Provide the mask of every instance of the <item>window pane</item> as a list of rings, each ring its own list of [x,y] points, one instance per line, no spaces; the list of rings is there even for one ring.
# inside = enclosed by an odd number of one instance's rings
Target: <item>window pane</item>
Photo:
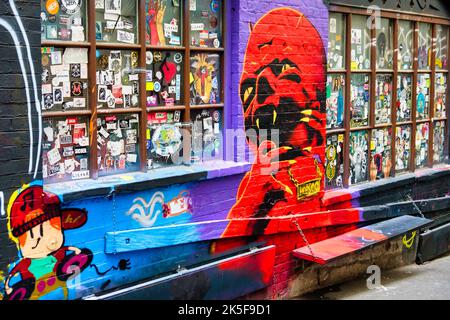
[[[48,111],[72,111],[88,108],[88,49],[56,48],[42,48],[42,105],[42,109]]]
[[[74,117],[64,118],[43,118],[43,177],[46,183],[49,183],[89,178],[90,175],[89,170],[89,123],[87,117]]]
[[[416,134],[416,167],[419,168],[426,166],[428,161],[428,152],[429,130],[429,123],[423,123],[417,125]]]
[[[417,119],[427,119],[429,116],[430,92],[431,86],[431,78],[429,74],[418,74],[417,93]]]
[[[332,70],[346,69],[345,62],[345,50],[346,28],[345,15],[340,13],[330,13],[329,28],[328,58],[328,68]]]
[[[436,69],[441,70],[447,69],[448,67],[448,26],[436,25],[436,61]]]
[[[435,89],[435,111],[434,109],[435,114],[435,118],[442,118],[446,117],[446,102],[447,80],[447,75],[445,74],[438,73],[436,74]]]
[[[401,126],[396,128],[396,144],[395,148],[396,152],[396,171],[399,172],[404,171],[409,169],[409,165],[411,150],[411,126]]]
[[[181,124],[182,120],[182,115],[181,111],[175,111],[173,112],[157,112],[148,114],[147,129],[147,165],[149,169],[157,168],[172,165],[181,164],[183,160],[183,133]]]
[[[344,160],[343,156],[344,148],[344,134],[335,134],[327,137],[326,158],[326,185],[328,188],[343,187]]]
[[[97,100],[97,108],[121,109],[126,108],[134,108],[139,107],[139,75],[137,69],[138,67],[139,55],[137,51],[114,50],[97,50]]]
[[[222,132],[223,128],[222,117],[222,110],[215,110],[209,109],[207,110],[194,110],[191,114],[191,118],[193,123],[192,132],[192,160],[195,162],[199,162],[217,159],[221,159],[222,153]]]
[[[370,90],[370,79],[369,75],[363,74],[352,74],[351,79],[351,128],[369,126],[369,112]]]
[[[432,34],[432,27],[430,24],[420,23],[419,26],[419,50],[418,69],[429,70],[431,66],[431,56]]]
[[[397,90],[397,122],[411,121],[412,99],[412,75],[406,74],[398,75]]]
[[[182,20],[182,11],[183,1],[178,0],[172,1],[146,0],[146,43],[152,46],[178,46],[182,45],[182,31],[183,27]]]
[[[140,166],[139,151],[139,117],[136,113],[132,115],[99,115],[97,120],[98,160],[99,176],[104,176],[113,174],[139,170]]]
[[[398,60],[399,70],[411,70],[413,67],[413,63],[414,51],[413,47],[414,35],[414,23],[408,21],[400,20],[399,23],[399,28],[398,43],[399,49]]]
[[[392,95],[392,85],[393,75],[383,75],[379,74],[377,75],[376,92],[376,98],[375,121],[376,124],[386,124],[391,122],[391,117]]]
[[[434,163],[444,163],[446,159],[445,156],[445,145],[446,141],[445,136],[445,121],[437,121],[434,125],[434,133],[433,137],[434,137],[433,141],[434,155],[433,159]]]
[[[96,1],[96,40],[100,42],[115,42],[133,44],[138,42],[137,2],[137,0],[106,0],[104,1]]]
[[[214,104],[221,103],[221,81],[220,58],[219,54],[210,54],[198,53],[200,54],[195,54],[191,57],[190,66],[191,72],[190,77],[191,97],[191,105]]]
[[[210,47],[218,48],[222,46],[222,1],[218,0],[189,0],[190,8],[190,39],[192,46],[203,47]]]
[[[47,0],[41,0],[41,38],[44,40],[60,40],[67,41],[82,42],[86,40],[86,1],[69,1]]]
[[[393,20],[387,19],[381,19],[381,28],[377,29],[377,69],[393,69]]]
[[[147,107],[160,106],[166,106],[183,105],[183,83],[182,79],[183,69],[183,54],[178,52],[174,52],[148,51],[146,59],[147,65],[146,81],[147,103]]]
[[[367,168],[368,162],[368,131],[357,131],[350,133],[350,184],[356,184],[362,182],[367,181],[368,177],[368,172]]]
[[[344,107],[345,101],[344,97],[345,91],[345,77],[342,75],[327,75],[327,99],[326,103],[327,109],[327,128],[330,129],[338,128],[342,128],[344,124]]]
[[[371,181],[378,179],[389,178],[392,166],[391,155],[392,128],[386,128],[384,129],[378,129],[372,130],[372,134],[371,149],[372,160],[370,166],[370,177]]]
[[[370,60],[371,58],[371,40],[370,31],[367,26],[367,17],[363,16],[355,15],[352,18],[351,46],[351,70],[366,70],[371,68]]]

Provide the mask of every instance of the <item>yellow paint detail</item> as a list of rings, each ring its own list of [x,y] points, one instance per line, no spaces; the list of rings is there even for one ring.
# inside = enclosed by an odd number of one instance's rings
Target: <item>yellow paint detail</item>
[[[253,87],[251,87],[247,89],[244,94],[244,103],[247,103],[247,101],[250,95],[253,91]]]
[[[310,122],[310,118],[308,117],[304,117],[306,118],[303,118],[299,121],[303,122],[308,123]]]
[[[312,110],[310,109],[302,111],[301,112],[302,114],[310,116],[312,115]]]
[[[414,231],[409,239],[406,238],[407,234],[406,236],[405,234],[402,240],[403,245],[404,244],[407,249],[410,249],[414,243],[415,238],[417,234],[417,231]]]
[[[257,128],[260,129],[260,122],[258,117],[256,120],[256,122]]]
[[[273,124],[277,123],[276,122],[277,117],[277,113],[274,109],[273,114]]]

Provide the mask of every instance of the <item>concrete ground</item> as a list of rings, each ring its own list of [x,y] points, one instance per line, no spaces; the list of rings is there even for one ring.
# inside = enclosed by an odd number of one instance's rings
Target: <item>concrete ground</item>
[[[381,285],[378,289],[369,290],[366,284],[366,280],[369,276],[329,288],[320,290],[297,298],[294,300],[450,300],[450,254],[432,261],[420,266],[415,264],[397,269],[383,272],[381,269]]]

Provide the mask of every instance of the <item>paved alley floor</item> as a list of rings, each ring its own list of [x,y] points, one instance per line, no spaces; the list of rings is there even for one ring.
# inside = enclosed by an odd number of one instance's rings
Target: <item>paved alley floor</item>
[[[366,280],[369,276],[329,288],[321,290],[300,297],[295,300],[402,300],[450,300],[450,254],[422,265],[412,265],[393,270],[387,271],[381,273],[381,287],[370,291],[367,287]]]

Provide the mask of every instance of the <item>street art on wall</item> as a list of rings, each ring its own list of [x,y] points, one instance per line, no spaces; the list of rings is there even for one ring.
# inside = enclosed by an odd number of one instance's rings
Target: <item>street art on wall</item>
[[[249,147],[256,156],[255,163],[240,185],[236,203],[227,218],[232,220],[224,234],[233,232],[235,221],[232,219],[249,217],[258,218],[285,215],[291,213],[286,208],[297,205],[302,202],[305,212],[320,208],[320,196],[323,191],[326,116],[325,112],[325,85],[326,79],[324,69],[317,70],[317,65],[325,66],[325,52],[321,38],[317,30],[303,14],[291,8],[279,8],[268,12],[252,27],[247,47],[241,81],[240,93],[244,111],[245,126],[247,130],[252,130],[254,135],[248,134]],[[245,228],[263,230],[269,227],[266,221],[240,227]],[[279,142],[272,135],[264,137],[265,131],[279,130]],[[279,24],[280,16],[287,20],[283,25]],[[309,34],[308,41],[302,41],[305,33]],[[263,173],[268,167],[270,172]],[[271,32],[267,33],[269,27]]]
[[[56,195],[44,192],[41,184],[34,183],[25,186],[14,193],[11,198],[8,207],[8,226],[10,239],[17,244],[20,257],[9,272],[4,283],[6,293],[5,298],[9,300],[38,299],[57,290],[61,290],[64,298],[68,298],[67,280],[83,271],[90,263],[92,259],[92,254],[89,249],[81,249],[70,246],[64,246],[64,230],[76,229],[82,227],[87,219],[87,212],[82,209],[61,209],[59,200]]]

